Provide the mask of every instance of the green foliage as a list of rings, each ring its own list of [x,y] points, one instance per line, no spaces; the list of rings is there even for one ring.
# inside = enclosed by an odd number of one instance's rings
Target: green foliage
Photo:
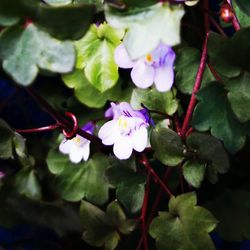
[[[40,30],[34,24],[30,24],[25,28],[18,26],[14,26],[7,29],[0,35],[0,57],[3,61],[3,67],[6,72],[11,75],[14,80],[21,85],[26,86],[31,84],[36,77],[40,69],[61,73],[66,73],[72,70],[75,58],[73,44],[68,41],[62,42],[51,37],[46,33]]]
[[[41,187],[38,180],[34,170],[33,169],[25,168],[21,170],[20,170],[18,174],[15,177],[15,182],[16,188],[20,194],[24,195],[29,198],[35,200],[40,200],[42,196],[41,189]]]
[[[106,8],[105,16],[108,22],[111,25],[117,28],[127,28],[128,30],[125,36],[123,41],[126,48],[129,54],[132,59],[136,59],[144,56],[158,46],[160,41],[170,46],[176,45],[180,43],[180,23],[181,19],[184,14],[183,8],[179,6],[172,6],[170,7],[168,3],[164,4],[159,3],[144,9],[133,9],[127,12],[123,12],[109,8]]]
[[[100,154],[95,154],[91,159],[86,162],[82,162],[78,164],[71,163],[68,157],[64,155],[54,148],[49,153],[47,159],[47,163],[50,171],[56,175],[55,183],[55,187],[57,191],[65,200],[72,201],[80,201],[83,197],[96,204],[104,204],[109,199],[108,193],[109,185],[106,180],[104,174],[105,170],[109,167],[109,163],[107,159],[104,155]]]
[[[193,116],[192,123],[195,128],[200,131],[206,131],[210,129],[212,135],[221,140],[222,140],[225,146],[230,152],[234,153],[240,150],[244,145],[246,132],[243,124],[238,121],[233,113],[226,95],[226,93],[223,87],[220,83],[215,82],[210,84],[206,87],[199,91],[197,98],[199,102],[196,107]]]
[[[114,165],[106,171],[106,175],[110,184],[116,188],[116,195],[117,199],[121,202],[125,209],[131,214],[136,213],[141,209],[143,201],[144,193],[144,185],[146,181],[146,177],[140,173],[136,173],[133,169],[129,168],[127,164],[123,164],[119,161],[112,164]]]
[[[118,203],[115,201],[109,204],[107,208],[106,213],[97,207],[92,204],[82,200],[80,211],[81,216],[83,223],[84,221],[84,226],[83,239],[91,245],[94,246],[99,247],[103,246],[105,250],[112,250],[116,248],[120,239],[119,233],[128,234],[133,231],[135,225],[135,221],[127,219],[126,216]]]
[[[175,64],[176,75],[175,78],[176,85],[181,92],[187,94],[191,94],[193,89],[194,84],[200,61],[200,57],[201,57],[200,53],[197,49],[189,47],[185,47],[178,51],[178,52]],[[207,65],[206,67],[202,81],[202,83],[201,88],[205,86],[210,82],[214,80],[214,78],[211,72],[208,67]]]
[[[220,236],[229,241],[241,241],[245,239],[250,239],[250,218],[249,213],[250,205],[249,201],[250,197],[250,193],[248,191],[240,190],[224,190],[226,191],[220,194],[213,200],[208,202],[207,206],[219,220],[221,222],[218,224],[217,231]]]
[[[250,5],[249,1],[243,0],[235,0],[242,11],[244,11],[249,17],[250,15]]]
[[[163,113],[170,115],[174,114],[177,110],[178,106],[178,102],[175,96],[176,95],[176,91],[170,91],[162,93],[163,92],[159,92],[154,88],[145,90],[137,88],[133,90],[131,98],[131,104],[134,109],[140,109],[142,108],[141,104],[146,105],[144,106],[151,110],[156,110]]]
[[[109,89],[113,87],[117,83],[119,75],[118,74],[118,67],[114,60],[114,50],[119,44],[125,32],[121,29],[114,29],[110,26],[105,23],[98,26],[92,25],[86,35],[79,41],[75,42],[77,53],[77,59],[76,68],[82,70],[83,68],[87,79],[92,85],[94,87],[101,92],[104,92]]]
[[[195,154],[194,158],[194,162],[195,162],[197,158],[202,162],[203,162],[203,169],[206,165],[208,172],[208,176],[209,180],[213,183],[217,181],[217,173],[222,173],[220,174],[226,173],[229,169],[229,161],[228,156],[226,152],[223,147],[221,142],[215,138],[209,135],[198,133],[193,133],[188,136],[186,142],[189,147],[194,153]],[[200,168],[201,174],[198,170],[196,174],[197,174],[201,175],[200,178],[202,177],[202,170]],[[201,166],[197,167],[201,168]]]
[[[181,139],[178,135],[177,133],[170,129],[166,128],[156,128],[152,131],[150,140],[153,150],[154,148],[156,158],[160,160],[163,164],[165,164],[169,166],[175,166],[182,162],[184,158],[184,153],[183,155],[184,147],[184,146]]]
[[[216,227],[217,221],[209,211],[202,207],[196,205],[197,201],[195,193],[187,193],[175,197],[171,197],[169,204],[169,212],[159,212],[159,216],[154,219],[150,226],[150,235],[156,239],[156,245],[158,250],[170,250],[174,249],[193,250],[199,250],[204,248],[205,245],[207,249],[215,249],[211,239],[208,234]]]
[[[233,2],[233,4],[234,10],[236,14],[238,20],[241,26],[244,27],[250,26],[250,17],[242,11],[241,10],[238,5],[238,3],[237,5],[235,0]]]

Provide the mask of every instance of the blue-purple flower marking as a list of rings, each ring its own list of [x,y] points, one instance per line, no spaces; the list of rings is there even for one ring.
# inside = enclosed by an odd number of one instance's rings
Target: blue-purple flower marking
[[[123,102],[119,104],[111,103],[111,108],[108,109],[105,114],[106,117],[112,117],[112,120],[104,124],[100,129],[98,135],[104,145],[113,145],[113,151],[115,155],[118,159],[124,160],[129,158],[134,150],[138,152],[142,152],[148,144],[148,133],[147,128],[150,124],[149,123],[149,116],[145,115],[145,111],[141,112],[140,110],[133,110],[131,106],[127,102]]]
[[[176,57],[175,53],[172,48],[168,46],[161,43],[155,50],[148,54],[144,57],[134,61],[131,60],[123,43],[116,48],[114,57],[116,62],[119,67],[124,68],[132,68],[131,75],[132,80],[137,87],[144,89],[150,87],[154,83],[158,91],[163,92],[170,90],[173,84],[174,80],[174,72],[173,65]]]
[[[59,150],[64,154],[69,154],[69,157],[70,161],[77,164],[78,163],[82,160],[87,161],[89,157],[90,151],[90,141],[86,139],[79,135],[77,135],[73,138],[68,140],[66,138],[64,139],[63,140],[59,146]],[[91,134],[93,134],[95,126],[93,122],[89,122],[83,126],[82,129],[83,130]]]

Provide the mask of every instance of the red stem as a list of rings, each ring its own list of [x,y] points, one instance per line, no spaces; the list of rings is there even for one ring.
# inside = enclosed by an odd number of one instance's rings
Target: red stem
[[[213,17],[210,16],[210,18],[209,16],[210,20],[214,26],[222,36],[227,37],[226,33],[224,31],[216,21]]]
[[[151,165],[148,160],[145,154],[142,154],[141,161],[141,162],[148,170],[154,179],[162,188],[169,196],[169,197],[173,196],[172,192],[169,189],[160,178],[156,173],[151,166]]]
[[[138,243],[136,250],[140,250],[141,248],[142,242],[144,246],[144,250],[148,250],[147,230],[146,219],[147,212],[148,206],[148,202],[150,190],[150,186],[151,176],[150,172],[148,172],[147,180],[146,184],[144,198],[141,213],[141,217],[140,217],[142,225],[142,235],[139,242]]]
[[[230,6],[233,11],[233,15],[232,24],[235,30],[237,31],[241,29],[240,23],[239,22],[234,10],[233,9],[232,3],[231,0],[226,0],[226,1]]]
[[[181,131],[181,136],[184,137],[187,130],[193,113],[196,103],[196,96],[195,96],[199,89],[201,85],[203,76],[205,70],[207,57],[207,51],[208,33],[207,32],[206,37],[204,42],[203,49],[200,64],[198,70],[195,81],[194,86],[189,104],[184,120]]]
[[[52,124],[54,125],[50,125],[43,127],[38,128],[24,129],[16,129],[14,130],[18,133],[30,133],[43,132],[53,130],[58,128],[61,126],[58,124]]]

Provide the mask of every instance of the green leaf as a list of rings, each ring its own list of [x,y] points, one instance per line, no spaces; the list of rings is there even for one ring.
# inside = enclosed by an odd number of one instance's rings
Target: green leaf
[[[36,200],[40,200],[42,196],[41,189],[39,182],[37,178],[33,169],[25,168],[21,170],[20,170],[16,176],[15,177],[15,182],[16,188],[20,194],[22,194],[31,199]]]
[[[245,12],[249,17],[250,15],[250,5],[249,1],[245,0],[235,0],[242,11]]]
[[[13,144],[12,142],[14,137],[14,133],[7,123],[4,120],[0,119],[0,158],[6,159],[14,157],[13,156]]]
[[[242,190],[227,190],[221,194],[213,200],[208,202],[207,206],[214,214],[218,218],[220,222],[217,227],[217,231],[221,237],[228,241],[242,241],[246,239],[250,239],[250,216],[249,218],[250,204],[249,202],[250,198],[250,193],[246,191]]]
[[[236,14],[238,20],[241,26],[242,27],[246,27],[250,26],[250,17],[242,11],[241,10],[238,5],[237,5],[235,0],[233,2],[232,0],[234,10]]]
[[[89,81],[95,88],[101,92],[105,92],[107,90],[111,88],[117,83],[119,76],[118,71],[118,67],[114,60],[114,52],[115,48],[119,45],[120,41],[123,37],[124,31],[120,29],[115,29],[111,28],[108,24],[104,23],[99,26],[93,25],[91,27],[85,36],[80,40],[75,43],[77,51],[77,62],[76,67],[81,70],[84,68],[85,75]]]
[[[228,99],[231,105],[232,109],[237,117],[241,122],[245,122],[249,120],[250,118],[250,112],[249,108],[250,104],[250,75],[249,73],[245,73],[240,76],[236,78],[231,79],[226,82],[225,83],[225,88],[229,91],[228,95]]]
[[[236,118],[232,111],[222,84],[215,82],[213,82],[206,87],[200,90],[197,95],[198,103],[194,111],[192,122],[193,126],[199,131],[204,131],[211,130],[211,134],[215,137],[223,141],[224,145],[230,152],[234,153],[241,149],[245,142],[245,136],[246,132],[244,126]]]
[[[160,160],[163,164],[165,164],[169,166],[175,166],[182,162],[184,158],[183,152],[184,148],[184,146],[180,137],[173,130],[166,128],[156,128],[152,131],[150,140],[153,150],[154,148],[156,158]]]
[[[175,97],[175,93],[171,91],[165,92],[163,93],[158,91],[154,88],[145,90],[137,88],[133,90],[131,98],[131,104],[134,109],[140,109],[142,108],[141,104],[145,105],[148,109],[153,110],[155,110],[171,115],[176,112],[176,111],[178,107],[178,102]]]
[[[80,163],[76,165],[72,163],[62,155],[60,161],[62,162],[62,166],[66,165],[65,166],[62,171],[58,170],[58,166],[59,158],[55,163],[57,164],[54,167],[50,166],[50,170],[51,169],[58,173],[55,182],[56,189],[61,195],[65,200],[72,201],[78,201],[85,197],[88,200],[96,204],[104,204],[108,199],[108,195],[109,185],[106,180],[104,174],[105,170],[109,167],[109,163],[107,159],[104,155],[100,154],[96,154],[86,162]]]
[[[82,103],[91,108],[100,108],[104,106],[108,100],[113,101],[117,101],[121,95],[121,90],[119,84],[114,87],[102,93],[95,88],[87,79],[83,71],[78,69],[75,69],[73,73],[69,74],[63,76],[63,80],[66,85],[70,88],[74,88],[75,92],[74,93],[77,99]]]
[[[233,38],[226,38],[222,36],[215,33],[210,33],[208,43],[208,51],[209,59],[211,63],[220,76],[228,78],[235,77],[239,76],[242,70],[250,71],[250,67],[248,62],[249,60],[250,46],[248,41],[250,34],[250,27],[246,28],[243,28],[234,34]]]
[[[34,24],[29,24],[25,29],[19,26],[15,26],[7,29],[0,35],[0,57],[3,61],[3,67],[6,72],[11,75],[14,80],[21,85],[26,86],[32,83],[36,77],[40,69],[45,69],[53,72],[66,73],[72,70],[75,58],[73,45],[70,41],[62,42],[51,37],[46,33],[40,30]]]
[[[84,230],[82,238],[89,244],[96,247],[103,247],[107,250],[111,250],[115,249],[118,244],[120,237],[117,229],[123,233],[130,233],[134,229],[135,223],[130,220],[127,220],[125,215],[118,203],[114,201],[108,205],[106,213],[97,207],[83,200],[81,204],[80,212],[84,227]],[[127,230],[123,231],[125,227]]]
[[[156,245],[158,250],[170,250],[174,249],[191,250],[202,250],[206,245],[206,249],[213,250],[215,248],[211,239],[208,233],[209,233],[216,227],[217,221],[209,211],[202,207],[196,205],[197,202],[195,193],[186,193],[170,199],[169,206],[169,212],[159,212],[159,216],[155,218],[152,222],[150,226],[150,235],[156,239]]]
[[[141,174],[137,173],[126,165],[123,167],[122,162],[118,161],[114,166],[110,168],[106,171],[106,175],[110,184],[116,188],[116,197],[122,204],[128,212],[133,213],[137,213],[141,209],[143,201],[144,196],[144,192],[145,176]]]
[[[192,94],[193,89],[196,76],[200,62],[200,60],[201,54],[199,50],[194,48],[189,47],[185,47],[178,51],[176,60],[175,65],[175,69],[176,73],[175,82],[177,87],[182,93],[187,94]],[[215,80],[212,73],[211,72],[208,67],[207,65],[203,76],[201,88],[207,85],[207,83],[212,81]]]
[[[195,152],[195,158],[197,158],[204,163],[198,163],[201,165],[206,165],[208,169],[210,169],[215,173],[213,174],[220,173],[222,174],[225,173],[229,170],[229,165],[230,165],[228,156],[221,142],[215,138],[209,135],[195,132],[196,133],[191,133],[186,140],[187,145]],[[210,179],[211,182],[214,183],[213,179]],[[204,177],[204,172],[203,175]]]
[[[203,163],[198,161],[187,161],[183,166],[183,175],[186,181],[191,185],[196,188],[199,188],[205,176],[206,164]]]
[[[181,19],[184,14],[183,8],[179,5],[175,6],[171,6],[167,3],[163,4],[159,3],[154,5],[147,8],[141,9],[134,9],[130,11],[124,12],[118,11],[107,7],[105,13],[106,19],[110,25],[116,28],[127,28],[128,30],[123,41],[126,48],[130,56],[133,60],[144,56],[151,51],[157,47],[160,42],[162,42],[170,46],[176,45],[180,43],[180,23]]]
[[[58,38],[63,39],[79,39],[85,34],[89,27],[91,23],[93,15],[95,10],[94,5],[86,4],[71,4],[64,6],[60,6],[54,7],[43,4],[41,4],[36,14],[35,21],[39,25],[47,31],[52,35]]]

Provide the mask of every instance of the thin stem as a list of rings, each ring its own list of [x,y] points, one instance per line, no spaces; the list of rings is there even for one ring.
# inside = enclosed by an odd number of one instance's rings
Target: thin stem
[[[208,62],[207,64],[211,72],[215,78],[218,82],[223,82],[220,76],[219,75],[210,63]]]
[[[52,124],[54,125],[50,125],[43,127],[36,128],[26,129],[16,129],[14,130],[18,133],[33,133],[42,132],[54,130],[60,127],[60,125],[58,124]]]
[[[144,198],[141,213],[141,218],[140,216],[142,227],[142,235],[139,242],[138,243],[136,250],[140,250],[143,242],[144,248],[144,250],[148,250],[147,230],[146,219],[146,218],[148,207],[148,202],[150,190],[150,186],[151,176],[150,172],[148,172],[146,185],[145,190]]]
[[[211,17],[209,17],[211,22],[213,25],[218,31],[222,36],[227,37],[226,33],[224,31],[216,21],[213,17],[209,16]]]
[[[206,37],[204,42],[203,49],[200,64],[198,70],[195,81],[194,86],[189,104],[184,120],[181,131],[181,136],[184,137],[187,130],[193,113],[196,103],[196,96],[195,96],[199,89],[201,85],[203,76],[205,70],[207,57],[207,51],[208,33],[207,32]]]
[[[241,29],[241,27],[237,17],[233,8],[231,0],[226,0],[227,2],[230,6],[233,11],[233,15],[232,24],[235,30],[237,31]]]
[[[26,89],[33,99],[40,105],[43,110],[50,114],[63,129],[67,130],[71,130],[72,128],[72,124],[62,115],[58,112],[53,109],[48,102],[39,95],[35,90],[30,87]],[[77,126],[76,133],[89,140],[92,142],[99,144],[102,144],[100,139],[94,135],[90,134],[79,127],[78,128]]]
[[[170,197],[174,196],[173,195],[171,191],[169,189],[160,178],[156,173],[149,162],[145,154],[142,154],[141,160],[142,164],[146,167],[154,179],[162,188],[169,196]]]

